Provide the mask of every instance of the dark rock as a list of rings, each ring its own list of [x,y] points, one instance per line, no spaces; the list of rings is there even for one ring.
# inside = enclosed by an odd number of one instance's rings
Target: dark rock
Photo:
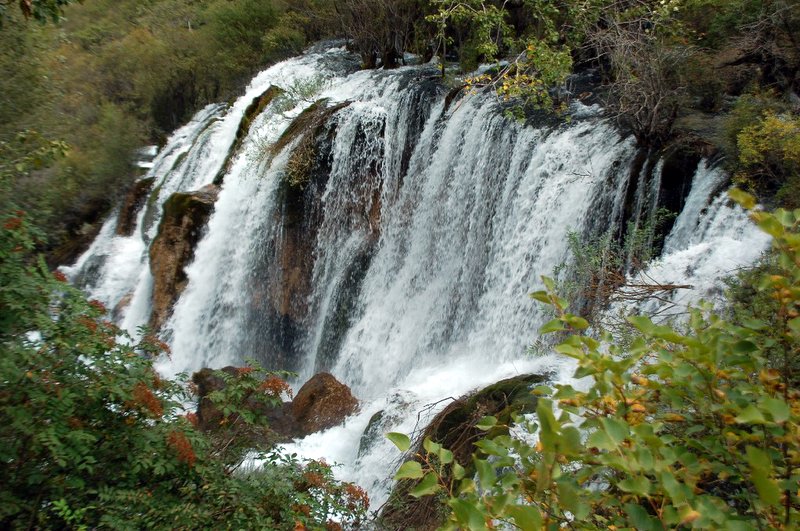
[[[124,236],[130,236],[135,228],[137,213],[144,204],[146,199],[154,184],[154,178],[150,177],[136,181],[129,190],[122,204],[118,219],[116,230],[117,235]]]
[[[226,386],[224,379],[213,370],[209,368],[204,368],[192,375],[192,382],[197,386],[198,402],[197,410],[198,428],[203,431],[212,431],[219,428],[224,417],[221,411],[208,396],[213,392],[223,390]],[[239,373],[235,367],[229,366],[220,370],[232,376],[236,376]]]
[[[209,185],[198,191],[187,193],[174,193],[164,204],[164,213],[156,236],[149,250],[150,262],[153,279],[152,311],[150,325],[153,329],[158,330],[166,320],[174,303],[185,287],[187,280],[184,268],[190,263],[194,255],[194,251],[208,219],[212,212],[220,189],[214,185]]]
[[[544,381],[547,377],[540,375],[523,375],[500,381],[475,393],[455,400],[437,415],[424,431],[410,451],[409,455],[424,454],[422,443],[427,437],[453,452],[455,460],[465,467],[467,477],[475,473],[470,460],[473,453],[485,457],[474,444],[483,438],[496,436],[507,432],[506,426],[512,422],[514,414],[535,412],[537,397],[530,392],[533,386]],[[434,497],[413,498],[408,493],[418,482],[411,480],[404,480],[397,483],[379,516],[381,524],[388,529],[414,529],[418,531],[438,529],[443,523],[445,516],[440,502]],[[475,425],[483,416],[496,416],[499,426],[487,432],[476,429]]]

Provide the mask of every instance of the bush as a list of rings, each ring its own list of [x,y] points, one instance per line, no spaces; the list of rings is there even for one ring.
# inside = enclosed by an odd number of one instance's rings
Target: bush
[[[439,482],[445,467],[458,477],[460,468],[440,457],[422,456],[427,467],[404,465],[399,476],[421,478],[416,495],[440,494],[451,510],[447,528],[485,529],[499,521],[518,528],[657,529],[684,527],[742,529],[762,528],[795,529],[800,519],[800,501],[797,490],[800,479],[800,395],[794,371],[800,345],[800,211],[777,210],[774,214],[754,210],[750,216],[772,237],[776,261],[769,274],[759,275],[754,289],[775,301],[774,321],[755,316],[731,323],[704,306],[692,311],[684,327],[658,326],[645,317],[628,318],[640,335],[627,348],[619,347],[607,333],[599,340],[583,334],[589,323],[566,312],[566,303],[552,292],[553,281],[545,280],[547,290],[534,293],[535,298],[554,307],[558,317],[543,327],[542,332],[573,332],[555,350],[578,361],[577,377],[591,380],[586,391],[567,386],[533,389],[539,396],[535,422],[517,417],[521,437],[500,436],[477,443],[481,453],[472,457],[478,478],[463,477],[452,483]],[[756,200],[740,191],[731,194],[745,206],[752,209]],[[477,425],[488,430],[498,422],[489,416]]]
[[[162,379],[152,367],[151,358],[167,348],[151,335],[136,344],[105,318],[105,309],[96,301],[88,302],[57,273],[53,276],[31,252],[35,244],[24,213],[19,211],[0,216],[0,418],[0,524],[4,529],[99,528],[124,529],[208,529],[212,528],[321,529],[334,516],[346,525],[359,521],[366,509],[366,495],[357,487],[334,482],[330,468],[323,463],[301,464],[262,445],[250,450],[222,435],[207,435],[195,429],[193,413],[186,414],[182,406],[190,397],[182,382]],[[240,405],[243,399],[275,405],[286,385],[258,368],[245,368],[214,398],[229,424],[260,425],[263,419]],[[236,471],[250,451],[266,461],[262,470],[246,473]]]

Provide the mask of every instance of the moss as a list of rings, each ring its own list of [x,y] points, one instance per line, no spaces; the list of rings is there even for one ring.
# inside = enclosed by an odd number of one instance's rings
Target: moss
[[[313,138],[307,135],[293,151],[287,163],[286,170],[286,180],[291,187],[302,189],[310,179],[316,156],[316,151]]]

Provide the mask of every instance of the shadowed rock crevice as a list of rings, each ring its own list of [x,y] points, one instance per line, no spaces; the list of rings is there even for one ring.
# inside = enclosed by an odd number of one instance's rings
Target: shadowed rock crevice
[[[145,203],[148,196],[153,187],[154,181],[154,177],[149,177],[135,182],[130,188],[122,204],[118,218],[116,230],[116,234],[122,236],[131,236],[136,226],[137,215],[139,211]]]
[[[222,185],[225,175],[229,172],[232,160],[239,151],[250,130],[253,123],[256,119],[266,108],[271,103],[284,92],[281,88],[274,86],[270,86],[267,90],[253,100],[247,108],[238,126],[234,142],[228,152],[226,159],[212,182],[216,185]]]

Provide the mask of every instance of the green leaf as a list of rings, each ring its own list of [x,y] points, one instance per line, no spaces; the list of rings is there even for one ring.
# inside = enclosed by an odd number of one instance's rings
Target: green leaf
[[[510,517],[514,519],[514,523],[523,531],[539,531],[542,526],[542,517],[537,507],[530,505],[514,505],[507,507],[506,512]]]
[[[590,434],[587,440],[587,447],[591,448],[595,447],[601,450],[606,450],[608,451],[616,449],[617,445],[605,431],[597,430]]]
[[[762,400],[762,405],[776,423],[783,423],[789,419],[791,412],[789,407],[786,402],[780,399],[768,397]]]
[[[448,504],[451,508],[457,520],[461,527],[474,531],[482,531],[487,529],[484,515],[471,503],[466,500],[459,498],[453,498],[448,501]]]
[[[619,444],[625,440],[629,435],[629,425],[623,420],[612,417],[607,417],[600,419],[604,429],[615,443]]]
[[[618,488],[624,491],[640,496],[647,496],[650,491],[650,482],[646,477],[640,476],[635,477],[629,477],[617,483]]]
[[[787,322],[787,326],[797,335],[800,335],[800,317],[797,317]]]
[[[454,461],[452,468],[452,472],[454,479],[459,480],[461,480],[465,475],[465,470],[459,463],[455,462]]]
[[[454,458],[453,454],[449,449],[441,448],[438,453],[439,460],[443,464],[448,464],[452,462]]]
[[[430,495],[438,491],[441,487],[438,482],[438,477],[432,472],[428,472],[423,478],[409,493],[412,497],[418,498],[423,496]]]
[[[756,204],[756,198],[740,189],[736,188],[731,188],[728,192],[729,197],[745,209],[750,210],[754,208]]]
[[[554,319],[544,324],[538,331],[541,335],[565,330],[565,326],[563,322],[559,319]]]
[[[440,444],[433,442],[429,437],[425,437],[423,442],[423,446],[426,451],[431,454],[438,455],[439,450],[442,448]]]
[[[758,226],[766,233],[776,238],[780,238],[784,234],[785,230],[782,224],[773,216],[767,213],[758,213],[762,214],[761,218],[758,222]]]
[[[644,316],[632,316],[627,318],[630,323],[641,332],[646,335],[651,335],[655,331],[656,327],[648,317]]]
[[[748,406],[735,418],[736,422],[746,424],[765,424],[765,419],[761,411],[752,404]]]
[[[547,396],[551,394],[552,394],[552,389],[549,387],[544,385],[540,385],[535,387],[534,387],[531,392],[533,394],[537,396]]]
[[[759,348],[755,344],[750,341],[743,340],[736,343],[733,348],[734,353],[741,354],[745,354],[754,352]]]
[[[537,291],[529,294],[529,296],[533,299],[548,305],[552,304],[550,298],[546,291]]]
[[[486,431],[492,428],[497,424],[498,420],[495,416],[485,416],[479,420],[479,421],[476,425],[477,428],[483,431]]]
[[[588,328],[589,324],[587,320],[575,315],[566,315],[565,318],[566,322],[573,328],[577,330],[584,330]]]
[[[411,442],[408,436],[404,434],[396,432],[391,432],[386,434],[386,438],[390,440],[401,452],[406,452],[410,447]]]
[[[624,508],[634,526],[635,529],[642,531],[657,530],[663,529],[654,517],[648,514],[648,512],[641,506],[633,503],[625,504]]]
[[[422,467],[420,463],[415,461],[406,461],[400,468],[394,477],[395,480],[406,479],[418,479],[423,477],[423,472]]]
[[[496,477],[495,471],[492,465],[488,461],[481,459],[476,459],[474,460],[480,484],[483,489],[487,489],[491,488],[495,481]]]
[[[781,494],[780,488],[777,482],[771,479],[774,471],[769,457],[764,451],[749,445],[746,449],[746,458],[751,470],[751,479],[756,488],[760,498],[765,504],[775,506],[780,502]]]

